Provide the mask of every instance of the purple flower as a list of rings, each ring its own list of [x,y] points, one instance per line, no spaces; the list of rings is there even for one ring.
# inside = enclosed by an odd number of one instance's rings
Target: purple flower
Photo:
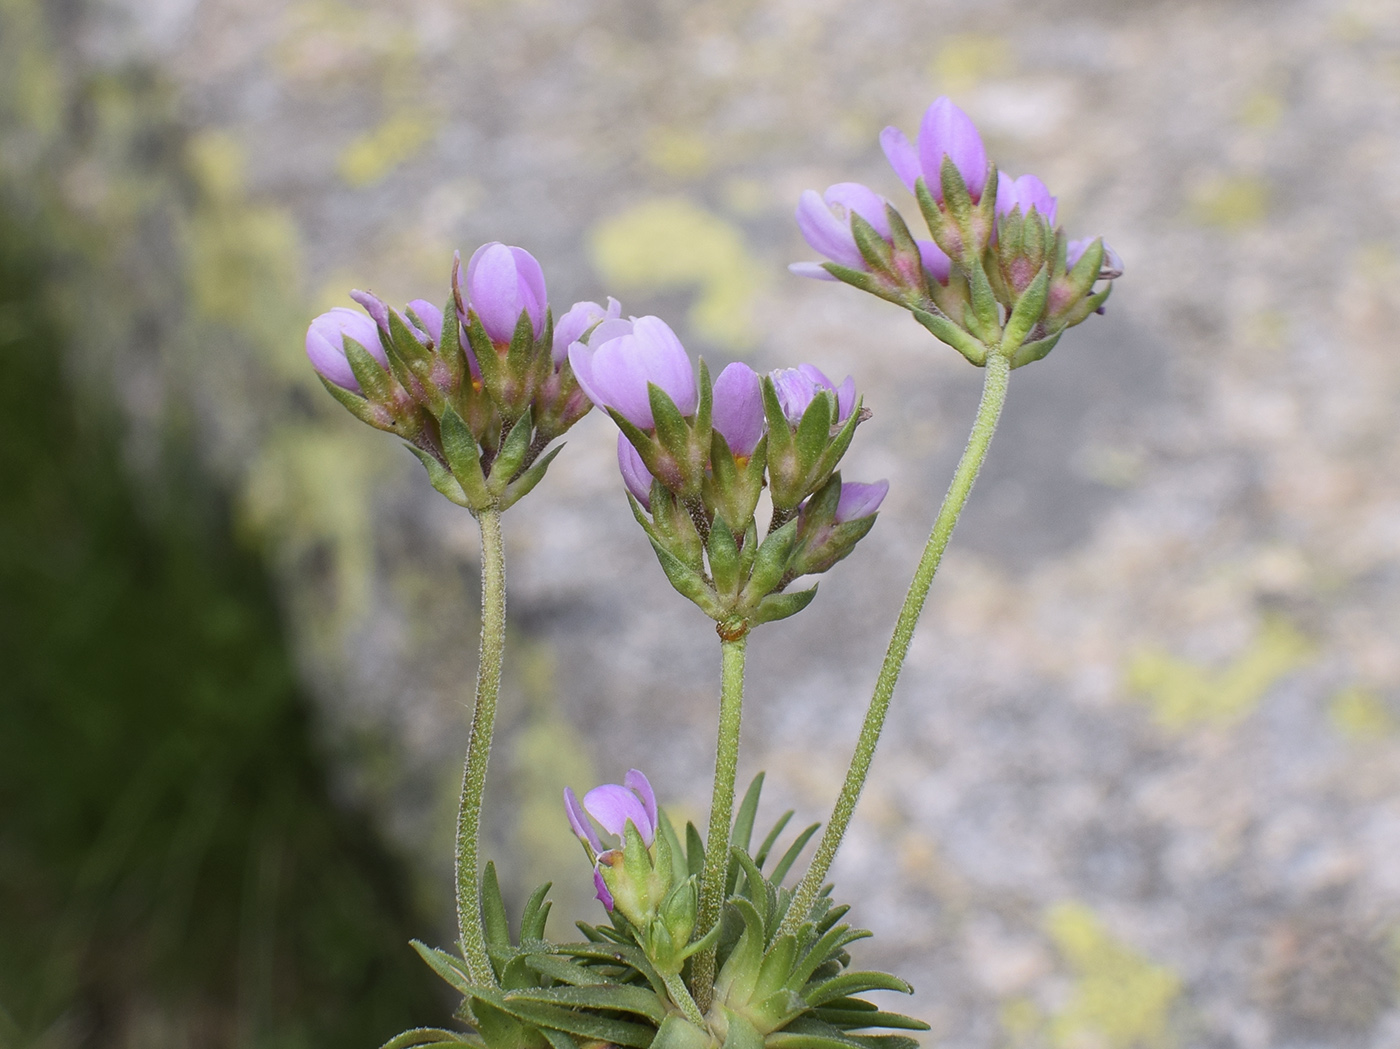
[[[1124,269],[1123,261],[1116,251],[1105,242],[1103,246],[1103,256],[1100,273],[1100,279],[1111,280],[1121,276]],[[1066,267],[1072,269],[1095,239],[1091,237],[1068,241],[1066,253]]]
[[[576,302],[555,324],[553,333],[552,356],[556,368],[567,358],[569,348],[573,342],[579,341],[588,330],[602,320],[620,318],[621,307],[619,301],[609,296],[607,309],[591,301]]]
[[[791,424],[796,425],[819,391],[827,390],[836,395],[838,408],[837,422],[844,422],[850,415],[855,403],[855,386],[853,377],[848,376],[839,388],[823,373],[812,364],[803,364],[796,368],[774,370],[770,373],[781,406],[785,416]]]
[[[722,435],[734,456],[749,458],[763,435],[765,422],[760,378],[754,370],[741,362],[735,362],[724,368],[713,384],[712,417],[713,427]]]
[[[593,874],[595,889],[595,896],[604,906],[606,910],[610,912],[614,910],[615,900],[607,886],[600,869],[595,867]]]
[[[415,336],[424,346],[435,345],[441,336],[443,324],[443,313],[439,307],[423,299],[414,299],[408,305],[408,320],[410,329]]]
[[[822,197],[813,190],[807,190],[801,195],[796,212],[796,220],[803,237],[812,248],[837,264],[853,269],[865,271],[868,267],[857,245],[851,226],[851,214],[857,214],[872,226],[881,237],[889,240],[891,232],[886,210],[887,202],[868,187],[857,183],[842,183],[830,186]],[[796,274],[830,280],[836,279],[817,263],[797,263],[789,268]]]
[[[979,133],[970,118],[946,96],[939,96],[926,111],[921,122],[916,149],[901,130],[893,126],[885,128],[880,137],[882,147],[894,171],[913,193],[918,177],[924,177],[928,190],[935,200],[942,202],[941,168],[944,156],[950,157],[961,175],[974,202],[979,201],[988,173],[988,158]]]
[[[547,305],[547,296],[543,273],[537,260],[522,248],[491,242],[478,248],[467,263],[466,286],[470,306],[476,313],[489,337],[496,343],[509,343],[523,311],[528,315],[537,339],[543,332]]]
[[[602,844],[598,836],[572,788],[566,787],[564,791],[564,800],[566,813],[571,829],[589,851],[591,856],[595,857],[604,851]]]
[[[625,485],[634,498],[647,510],[651,510],[650,497],[652,476],[646,467],[640,455],[623,433],[618,433],[618,458],[619,466]]]
[[[566,812],[571,828],[595,857],[605,851],[599,838],[588,820],[589,815],[610,834],[625,838],[625,827],[630,822],[635,826],[644,844],[649,848],[655,839],[659,817],[654,793],[645,775],[633,768],[625,775],[623,784],[605,784],[594,788],[585,795],[581,806],[572,788],[565,788],[564,795]]]
[[[605,319],[589,336],[587,342],[576,341],[569,347],[569,361],[580,386],[596,406],[615,410],[640,429],[651,429],[654,425],[647,385],[653,382],[669,396],[683,416],[693,415],[698,405],[698,389],[692,364],[682,344],[666,323],[653,315],[629,320]]]
[[[871,516],[877,511],[889,489],[888,481],[882,480],[871,484],[852,482],[842,482],[840,496],[833,517],[834,523],[839,524]]]
[[[1056,220],[1057,200],[1038,177],[1028,174],[1013,180],[1005,176],[999,179],[995,208],[998,215],[1006,215],[1019,206],[1022,216],[1028,216],[1032,208],[1053,227]]]
[[[356,393],[362,392],[346,357],[343,339],[348,337],[365,349],[383,366],[388,367],[388,358],[381,342],[379,328],[375,321],[366,315],[345,307],[337,307],[313,319],[308,329],[305,342],[306,352],[314,368],[322,377],[338,386]]]

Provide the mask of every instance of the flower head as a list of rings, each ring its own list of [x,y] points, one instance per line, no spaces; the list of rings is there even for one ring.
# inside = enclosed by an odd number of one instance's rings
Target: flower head
[[[822,372],[812,364],[802,364],[796,368],[780,369],[770,373],[783,413],[791,424],[796,425],[818,393],[825,390],[835,395],[838,407],[837,422],[844,422],[850,415],[855,403],[855,386],[853,377],[848,376],[839,388]]]
[[[373,356],[384,367],[388,368],[388,358],[381,341],[379,326],[369,316],[345,307],[337,307],[313,319],[308,329],[305,342],[306,352],[315,370],[326,380],[357,394],[362,391],[346,356],[344,339],[351,339]]]
[[[543,273],[537,260],[525,249],[491,241],[478,248],[468,261],[465,284],[470,308],[475,312],[491,340],[496,343],[509,343],[523,312],[528,316],[536,338],[543,334],[547,307],[547,295]]]
[[[654,424],[647,384],[655,384],[669,396],[683,416],[693,415],[698,405],[698,387],[690,359],[676,335],[666,323],[653,315],[628,320],[608,319],[598,324],[586,341],[576,341],[568,348],[569,361],[580,386],[596,406],[614,410],[640,429],[651,429]]]
[[[885,129],[880,136],[881,146],[896,173],[912,193],[919,176],[923,177],[930,194],[941,203],[943,199],[941,172],[944,156],[950,158],[963,179],[973,202],[979,202],[989,171],[988,157],[979,133],[970,118],[946,96],[941,96],[929,106],[922,119],[916,148],[901,130],[892,126]]]

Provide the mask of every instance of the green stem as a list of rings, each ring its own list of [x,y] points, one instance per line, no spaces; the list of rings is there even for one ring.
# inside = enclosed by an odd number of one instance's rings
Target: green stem
[[[888,708],[919,618],[936,571],[986,455],[1007,394],[1010,363],[1005,355],[995,351],[987,359],[982,397],[969,438],[910,585],[887,650],[844,784],[809,868],[799,884],[778,935],[793,934],[809,916],[858,803],[884,723]]]
[[[702,1029],[707,1029],[704,1017],[679,974],[663,974],[663,981],[673,1002],[680,1007],[686,1019]]]
[[[456,870],[458,925],[462,951],[473,983],[489,987],[496,983],[486,946],[480,897],[479,852],[482,803],[499,691],[505,635],[505,564],[499,510],[483,510],[476,515],[480,526],[482,557],[482,587],[481,640],[475,698],[457,825]]]
[[[707,935],[720,919],[727,881],[742,710],[747,634],[736,639],[722,641],[722,676],[715,776],[705,857],[701,880],[695,938],[700,939]],[[696,954],[692,972],[692,989],[701,1012],[709,1008],[715,973],[716,947],[712,946]]]

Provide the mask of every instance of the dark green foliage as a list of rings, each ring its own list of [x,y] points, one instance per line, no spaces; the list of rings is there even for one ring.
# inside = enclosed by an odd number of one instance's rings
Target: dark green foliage
[[[60,352],[68,333],[56,321],[39,244],[0,212],[0,350],[7,367],[0,393],[0,860],[0,1045],[24,1046],[44,1035],[46,1047],[134,1045],[133,1024],[162,1024],[162,1044],[266,1046],[371,1045],[439,1007],[404,944],[417,924],[405,905],[399,873],[359,819],[336,808],[328,797],[272,596],[257,559],[231,542],[224,508],[191,463],[138,512],[122,465],[118,427],[101,404],[77,403],[63,380]]]

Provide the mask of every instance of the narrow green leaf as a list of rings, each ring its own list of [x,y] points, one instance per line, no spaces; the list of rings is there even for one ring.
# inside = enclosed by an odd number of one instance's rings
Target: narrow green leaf
[[[770,879],[775,886],[781,882],[807,843],[819,828],[821,823],[814,823],[805,829],[785,852],[772,871]]]
[[[820,968],[838,956],[845,946],[860,939],[870,938],[871,934],[868,930],[854,929],[846,925],[834,925],[828,929],[810,946],[800,962],[793,967],[789,975],[788,988],[795,990],[801,990]]]
[[[394,382],[390,375],[374,356],[366,349],[347,335],[342,335],[342,341],[348,362],[364,396],[371,401],[384,402],[392,397]]]
[[[766,999],[784,987],[796,958],[797,946],[795,937],[787,934],[777,938],[765,955],[755,987],[754,997],[760,1000]]]
[[[914,990],[906,982],[889,974],[871,971],[846,972],[802,994],[808,1005],[815,1008],[835,999],[874,990],[890,990],[910,994]]]
[[[553,884],[547,881],[536,889],[527,902],[523,911],[520,929],[520,941],[544,939],[545,926],[551,906],[546,899]]]
[[[561,983],[578,986],[593,986],[609,984],[611,981],[593,969],[552,954],[533,954],[525,956],[525,964],[539,974]]]
[[[672,878],[673,882],[677,884],[687,879],[690,874],[687,863],[686,851],[683,847],[671,821],[664,809],[660,809],[658,813],[659,817],[659,834],[665,840],[671,860]]]
[[[869,1009],[845,1009],[825,1007],[814,1011],[815,1017],[834,1026],[850,1029],[871,1028],[882,1028],[926,1031],[932,1029],[925,1021],[895,1013],[881,1011],[870,1005]]]
[[[429,476],[432,486],[451,501],[460,506],[470,507],[472,503],[454,477],[435,457],[411,444],[404,445],[424,466]]]
[[[752,780],[743,797],[737,811],[731,837],[731,844],[747,853],[749,849],[754,824],[765,778],[765,773],[760,771]]]
[[[513,1015],[541,1027],[548,1027],[586,1038],[597,1039],[636,1049],[648,1049],[655,1035],[655,1028],[552,1005],[516,999],[508,995],[503,1007]]]
[[[435,973],[460,993],[464,995],[472,995],[474,988],[465,970],[465,964],[459,959],[441,949],[430,947],[415,939],[410,941],[411,945]]]
[[[764,1041],[762,1036],[747,1018],[731,1010],[727,1010],[728,1030],[722,1049],[763,1049]]]
[[[466,1034],[438,1028],[419,1028],[406,1031],[384,1043],[379,1049],[415,1049],[420,1046],[450,1044],[472,1044],[472,1039]]]
[[[481,880],[481,910],[487,943],[510,947],[511,943],[506,910],[493,861],[487,861]]]
[[[701,1029],[677,1014],[671,1014],[662,1024],[650,1049],[710,1049],[711,1039],[709,1032]]]
[[[761,869],[778,837],[785,828],[795,813],[795,810],[788,810],[781,815],[761,844],[754,856],[755,862]]]
[[[540,1031],[550,1044],[550,1049],[579,1049],[578,1044],[571,1034],[544,1026]]]
[[[705,849],[703,839],[693,822],[688,821],[686,828],[686,860],[690,876],[699,875],[703,869],[704,855]]]
[[[513,505],[530,492],[543,478],[551,463],[564,447],[561,443],[550,450],[533,464],[529,468],[507,487],[499,503],[500,509],[504,510]]]
[[[666,1008],[654,992],[639,987],[610,985],[591,985],[587,986],[567,986],[542,989],[517,991],[506,995],[507,1002],[533,1002],[594,1010],[608,1010],[631,1013],[644,1016],[658,1025],[665,1019]]]
[[[494,460],[487,482],[487,488],[495,495],[500,496],[522,465],[529,450],[533,431],[533,422],[532,413],[528,408],[511,429]]]

